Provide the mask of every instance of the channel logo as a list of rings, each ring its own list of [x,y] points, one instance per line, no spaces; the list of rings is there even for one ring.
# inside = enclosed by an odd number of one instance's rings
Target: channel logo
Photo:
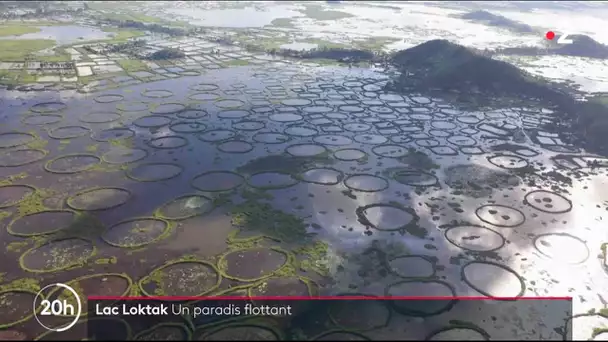
[[[44,286],[36,295],[33,302],[34,317],[41,326],[49,331],[60,332],[66,331],[73,327],[80,319],[82,312],[82,303],[79,294],[71,287],[62,283],[57,283]],[[49,327],[43,323],[45,317],[73,317],[73,320],[59,327]],[[44,293],[54,293],[67,293],[69,297],[74,297],[73,301],[65,298],[45,299]]]

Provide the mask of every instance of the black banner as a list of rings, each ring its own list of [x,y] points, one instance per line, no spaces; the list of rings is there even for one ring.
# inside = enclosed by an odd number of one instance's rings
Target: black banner
[[[566,328],[568,318],[572,316],[572,304],[570,299],[467,300],[457,299],[403,299],[379,298],[365,299],[344,297],[331,299],[302,299],[208,298],[196,300],[165,300],[144,298],[124,299],[89,299],[87,304],[88,312],[81,322],[68,331],[54,334],[69,339],[122,340],[340,340],[418,340],[423,339],[442,340],[453,339],[476,340],[480,339],[489,340],[521,339],[526,340],[571,340],[571,329]]]

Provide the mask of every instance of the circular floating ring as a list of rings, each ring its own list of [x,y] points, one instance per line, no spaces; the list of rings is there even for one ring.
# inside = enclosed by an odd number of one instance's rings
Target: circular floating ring
[[[314,142],[319,144],[333,146],[342,146],[352,144],[353,141],[348,137],[347,136],[337,135],[318,135],[313,138]]]
[[[423,340],[444,340],[444,338],[437,338],[442,334],[449,331],[456,330],[469,330],[479,334],[482,340],[491,340],[491,336],[484,330],[471,324],[464,325],[456,324],[451,324],[451,325],[441,328],[435,330],[428,334]],[[467,338],[468,341],[473,339]],[[454,339],[448,337],[449,340]]]
[[[43,210],[35,213],[24,215],[14,219],[8,224],[7,229],[8,233],[14,236],[25,237],[30,237],[46,235],[54,233],[70,227],[77,219],[77,213],[71,210]],[[18,227],[21,222],[25,222],[23,226],[27,227],[33,225],[42,227],[43,231],[33,232],[27,232],[19,231]],[[65,216],[69,216],[69,222],[61,223],[63,222],[56,222],[57,219],[54,219],[47,217],[54,214]],[[29,219],[34,220],[39,220],[39,222],[27,223]],[[35,229],[39,227],[32,227]]]
[[[217,192],[234,190],[239,187],[245,182],[245,178],[240,174],[230,171],[209,171],[196,176],[191,180],[191,185],[198,190],[205,192]],[[200,184],[202,182],[205,184]]]
[[[347,341],[345,340],[358,341],[356,340],[365,341],[372,341],[371,337],[368,337],[363,334],[353,331],[337,329],[333,329],[324,332],[315,336],[310,340],[315,341],[336,341],[340,340]]]
[[[61,239],[53,240],[47,242],[42,245],[33,247],[22,254],[19,259],[19,263],[22,269],[28,272],[35,273],[46,273],[62,271],[73,267],[83,265],[96,254],[97,250],[94,244],[89,240],[81,238],[65,238]],[[44,248],[52,248],[47,253],[39,252],[43,255],[37,256],[44,261],[39,261],[40,265],[30,267],[26,265],[28,257]],[[83,255],[79,255],[70,254],[74,248],[73,244],[74,240],[78,242],[83,250]],[[65,248],[69,255],[64,255],[57,249]],[[55,247],[55,249],[48,246]],[[54,245],[60,245],[56,247]]]
[[[214,105],[219,108],[226,109],[231,109],[243,107],[245,104],[245,102],[241,100],[235,99],[222,99],[214,102]]]
[[[359,207],[356,210],[356,214],[359,222],[366,226],[382,231],[394,231],[407,230],[408,227],[412,227],[417,225],[419,218],[415,211],[411,208],[407,208],[389,203],[377,203]],[[385,225],[382,221],[384,217],[385,213],[379,212],[367,212],[370,210],[376,210],[386,208],[385,210],[391,210],[393,215],[386,215],[389,216],[393,216],[402,215],[396,220],[392,220],[395,222],[389,222]]]
[[[232,139],[236,136],[236,132],[231,130],[221,129],[212,129],[214,130],[209,130],[199,134],[197,136],[198,139],[205,142],[218,142]]]
[[[251,115],[250,111],[239,109],[233,109],[229,110],[224,110],[217,113],[217,117],[221,119],[230,119],[234,120],[239,119],[243,119]]]
[[[79,192],[67,199],[66,203],[71,209],[82,211],[97,211],[113,209],[126,203],[132,196],[132,194],[130,190],[124,188],[114,187],[93,187]],[[93,197],[93,201],[84,199],[88,195],[97,196],[104,201],[101,203],[97,203]],[[111,200],[112,192],[119,194],[117,200],[114,200],[114,203],[107,203]]]
[[[203,131],[206,130],[207,126],[205,124],[196,122],[178,122],[169,126],[169,129],[175,133],[182,133],[186,134],[191,133],[198,133]]]
[[[152,114],[166,115],[175,114],[183,111],[187,109],[186,105],[179,103],[173,103],[169,102],[167,103],[163,103],[151,109],[150,112]]]
[[[34,115],[28,115],[22,118],[21,121],[22,124],[36,126],[41,126],[54,124],[60,122],[63,118],[63,116],[58,114],[38,114]]]
[[[18,167],[28,165],[44,159],[48,153],[48,151],[39,149],[23,149],[17,150],[0,151],[0,167]]]
[[[71,154],[60,156],[46,162],[43,168],[48,172],[58,174],[72,174],[86,171],[91,169],[101,163],[101,159],[97,156],[92,154],[79,153],[77,154]],[[85,164],[79,168],[71,169],[66,168],[66,169],[55,168],[54,165],[56,163],[60,163],[64,161],[64,158],[69,164],[69,159],[79,158],[79,157],[83,158],[88,159],[90,163]]]
[[[176,114],[177,117],[182,119],[195,120],[205,118],[209,116],[208,112],[204,110],[198,109],[186,109]]]
[[[436,261],[431,257],[424,255],[415,255],[402,255],[393,257],[388,260],[389,267],[393,273],[402,278],[417,279],[428,279],[434,277],[437,271],[436,266]],[[402,261],[408,264],[405,265],[401,264],[396,264]],[[428,267],[428,270],[423,268]],[[421,265],[422,262],[425,265]],[[407,272],[413,272],[411,273],[405,273]]]
[[[533,245],[537,251],[546,257],[556,261],[563,262],[574,265],[583,263],[588,260],[590,256],[590,252],[586,242],[580,238],[567,233],[547,233],[538,235],[533,240]],[[551,239],[559,239],[557,246],[555,241],[547,241]],[[578,258],[576,252],[578,252]]]
[[[146,142],[147,145],[153,148],[160,149],[175,149],[183,147],[188,145],[189,141],[185,138],[177,135],[171,136],[164,136],[156,138],[151,139]]]
[[[291,174],[287,172],[277,171],[261,171],[251,174],[247,179],[247,183],[250,187],[263,190],[269,190],[282,189],[290,187],[295,185],[298,183],[298,179],[294,178]],[[265,184],[259,184],[256,180],[261,177],[260,181]],[[274,182],[278,181],[278,183]]]
[[[0,148],[9,148],[22,146],[34,141],[37,139],[35,135],[30,133],[15,131],[7,131],[9,132],[0,133]]]
[[[137,148],[114,148],[102,155],[101,159],[105,162],[110,164],[119,165],[127,164],[139,161],[147,157],[149,153],[145,150]]]
[[[314,136],[318,134],[318,130],[315,129],[310,127],[298,126],[288,126],[284,131],[284,133],[290,136],[301,137],[310,137]]]
[[[471,252],[492,252],[504,247],[506,240],[500,233],[486,227],[473,225],[463,225],[448,228],[444,233],[445,236],[448,241],[455,246]]]
[[[535,209],[546,213],[557,214],[566,213],[572,210],[572,202],[565,197],[557,193],[549,191],[543,190],[535,190],[525,195],[524,199],[524,203],[530,206]]]
[[[143,182],[147,182],[164,181],[178,177],[183,171],[183,167],[179,165],[170,163],[162,163],[143,163],[138,165],[131,169],[126,172],[126,176],[131,179],[136,181]],[[146,177],[140,177],[133,174],[139,171],[150,171],[149,168],[167,168],[170,172],[169,174],[163,177],[154,176]]]
[[[280,123],[288,123],[295,122],[303,120],[303,118],[301,115],[293,113],[276,113],[278,114],[273,114],[269,115],[269,120],[274,121]]]
[[[254,131],[262,129],[267,125],[264,122],[260,121],[244,120],[246,121],[241,121],[233,123],[232,126],[235,129],[245,131]]]
[[[67,139],[71,139],[80,137],[91,134],[91,129],[83,126],[73,125],[75,126],[70,126],[58,127],[48,131],[48,136],[53,139],[60,139],[58,140]]]
[[[91,139],[100,142],[104,142],[124,140],[128,139],[135,136],[135,132],[129,128],[121,127],[113,128],[106,129],[99,131],[91,133]]]
[[[275,341],[279,341],[284,340],[283,335],[272,327],[260,324],[232,323],[223,325],[217,326],[211,328],[204,326],[197,329],[193,334],[193,339],[201,341],[206,340],[213,340],[217,338],[217,340],[245,340],[246,337],[249,337],[253,334],[249,331],[253,329],[259,330],[255,334],[260,340]],[[229,336],[233,334],[237,334],[236,338]],[[238,334],[243,334],[243,336],[238,337]],[[220,335],[214,338],[213,335]],[[228,334],[228,336],[223,336],[221,335]]]
[[[81,298],[82,310],[80,317],[84,317],[88,315],[89,311],[87,300],[89,294],[80,292],[84,292],[83,286],[78,283],[85,281],[96,280],[96,278],[102,278],[98,280],[101,283],[103,282],[105,286],[100,286],[101,284],[97,284],[97,286],[85,287],[84,288],[88,288],[103,289],[103,296],[109,296],[124,297],[128,296],[133,285],[131,277],[124,273],[98,273],[100,274],[85,275],[69,281],[66,285],[70,286],[75,289]],[[111,277],[118,278],[125,282],[124,290],[117,293],[110,294],[107,292],[108,286],[115,285],[107,279]],[[56,287],[47,296],[48,299],[54,299],[60,297],[62,292],[67,292],[64,289]],[[59,315],[62,317],[73,317],[76,315]],[[97,293],[96,293],[92,295],[102,295]]]
[[[351,190],[363,192],[377,192],[386,190],[389,186],[388,180],[378,176],[370,174],[352,174],[344,179],[344,185]]]
[[[220,95],[216,93],[204,92],[200,92],[190,95],[188,98],[193,101],[212,101],[216,100],[220,98]]]
[[[172,91],[160,89],[156,90],[152,89],[147,89],[141,92],[142,96],[150,98],[166,98],[170,97],[174,95]]]
[[[396,312],[406,316],[421,317],[427,317],[436,316],[451,310],[458,300],[454,299],[446,299],[444,300],[422,300],[400,301],[392,300],[388,303]],[[385,290],[385,296],[395,296],[391,293],[391,289],[400,286],[419,285],[423,292],[433,291],[433,286],[440,287],[442,292],[447,292],[447,295],[434,295],[438,297],[456,297],[456,292],[453,286],[445,281],[428,279],[417,279],[413,280],[404,280],[388,285]],[[421,296],[418,294],[414,295],[408,294],[403,296],[408,297]],[[422,297],[429,297],[429,295],[422,295]],[[408,304],[412,307],[404,306]]]
[[[52,113],[57,113],[62,111],[66,109],[67,107],[68,106],[64,103],[55,101],[57,102],[45,102],[34,104],[34,105],[30,107],[30,111],[36,113],[41,113],[45,114]]]
[[[527,167],[529,164],[527,160],[521,157],[514,155],[495,155],[493,156],[487,157],[488,162],[497,167],[505,169],[519,169]]]
[[[94,98],[94,101],[100,103],[111,103],[118,102],[124,100],[124,96],[120,94],[103,94]]]
[[[193,334],[187,324],[183,323],[177,323],[169,322],[167,323],[161,323],[157,324],[150,328],[142,331],[137,334],[133,337],[133,340],[138,341],[152,341],[156,340],[169,341],[173,340],[178,341],[190,341]],[[173,331],[164,333],[162,329],[169,329]]]
[[[177,73],[178,74],[181,76],[187,76],[185,77],[192,76],[199,76],[203,73],[202,72],[195,70],[184,70]]]
[[[167,125],[171,123],[172,119],[169,117],[161,115],[149,115],[147,116],[143,116],[137,119],[132,122],[133,125],[142,128],[159,128]]]
[[[234,154],[248,153],[254,149],[253,145],[246,141],[240,140],[228,140],[220,143],[217,147],[218,150],[225,153],[236,153]]]
[[[212,199],[201,195],[193,194],[191,195],[184,195],[176,198],[164,204],[159,208],[156,211],[154,216],[169,220],[182,220],[197,216],[205,215],[213,210],[215,206]],[[177,206],[176,213],[172,213],[171,206]]]
[[[499,227],[508,227],[510,228],[519,226],[525,222],[525,215],[518,209],[503,205],[495,204],[485,205],[478,208],[475,212],[477,217],[484,222]],[[501,215],[501,211],[506,212]],[[511,219],[513,215],[514,220]]]
[[[470,287],[481,294],[490,298],[495,298],[499,297],[491,294],[486,291],[473,283],[467,276],[466,269],[469,267],[477,265],[485,265],[501,269],[502,272],[510,273],[516,277],[520,285],[520,289],[518,294],[514,296],[508,296],[513,298],[525,295],[526,285],[523,278],[515,271],[509,267],[498,263],[486,261],[471,261],[464,265],[461,269],[461,279]]]
[[[49,330],[36,337],[34,340],[38,341],[43,340],[78,340],[83,338],[83,336],[87,336],[94,340],[121,341],[130,341],[132,337],[132,331],[130,326],[124,319],[113,317],[94,317],[92,318],[86,318],[80,321],[67,331],[57,332],[54,330]],[[54,328],[54,329],[65,327],[65,324]],[[94,331],[89,330],[94,327]],[[116,336],[116,332],[119,332],[118,336]]]
[[[292,138],[288,135],[280,133],[266,132],[259,132],[261,133],[256,133],[252,138],[252,140],[259,143],[270,144],[281,144],[289,141]]]
[[[14,314],[14,311],[21,309],[22,307],[18,306],[16,307],[14,306],[10,308],[5,308],[1,310],[4,312],[3,318],[0,322],[0,329],[6,329],[25,322],[32,318],[35,314],[29,306],[24,306],[28,309],[24,311],[21,316],[14,319],[12,321],[4,322],[4,319],[8,318],[9,314]],[[27,295],[33,297],[28,302],[34,302],[35,297],[38,296],[42,299],[47,298],[42,294],[38,295],[38,292],[26,289],[7,289],[3,290],[0,290],[0,308],[5,305],[2,304],[8,304],[13,301],[7,298],[10,294]]]
[[[267,248],[261,247],[255,247],[230,251],[221,255],[218,261],[218,269],[223,278],[246,282],[253,282],[262,280],[272,276],[289,264],[293,257],[289,252],[277,247],[271,247]],[[283,260],[279,263],[276,262],[280,255]],[[264,270],[266,266],[270,270]],[[231,260],[233,254],[235,259]],[[270,255],[274,254],[274,258]]]
[[[126,248],[139,248],[159,241],[166,237],[171,231],[171,226],[168,221],[160,218],[148,217],[142,217],[138,218],[134,218],[122,221],[115,224],[110,227],[102,234],[101,239],[108,244],[115,247]],[[121,237],[109,237],[113,230],[119,229],[124,226],[129,226],[124,235],[119,233]],[[140,227],[136,222],[141,221],[154,221],[154,223],[146,226],[147,227]],[[155,223],[160,223],[164,227],[151,227],[152,225],[156,225]],[[132,234],[134,236],[127,237]],[[147,235],[152,234],[151,237]]]
[[[344,177],[344,173],[338,169],[326,167],[319,168],[310,168],[301,172],[298,176],[298,179],[307,183],[319,184],[320,185],[335,185],[341,182]],[[326,178],[330,178],[327,181]]]
[[[197,84],[196,84],[189,86],[189,89],[199,92],[205,92],[214,91],[220,88],[218,86],[214,84],[199,83]]]
[[[400,169],[392,173],[392,178],[399,183],[406,185],[411,186],[421,187],[434,186],[438,184],[438,178],[434,174],[419,170],[413,169]]]
[[[9,185],[0,185],[0,209],[8,208],[17,205],[27,198],[32,195],[37,191],[34,187],[28,185],[13,184]],[[20,192],[20,199],[11,201],[9,197],[15,192]]]
[[[123,112],[138,112],[145,111],[149,109],[149,107],[148,103],[140,102],[129,102],[127,103],[121,103],[116,105],[116,109]]]
[[[111,112],[94,112],[82,115],[79,119],[81,122],[93,124],[110,123],[118,120],[122,117],[119,113]]]
[[[143,277],[138,283],[139,288],[144,295],[150,297],[158,296],[160,294],[168,296],[204,296],[216,290],[222,281],[222,275],[216,266],[209,262],[198,260],[178,260],[176,261],[171,261],[155,269],[149,274]],[[193,271],[191,266],[188,270],[179,269],[180,266],[189,264],[194,265],[205,269],[205,271]],[[163,281],[175,281],[182,282],[188,282],[190,286],[170,286],[176,284],[164,284]],[[180,291],[180,293],[166,293],[166,287]],[[171,274],[167,275],[171,268],[176,268],[176,273],[173,278]],[[155,289],[149,289],[145,286],[149,284],[154,285]],[[193,289],[193,287],[197,287],[202,284],[206,285],[201,289]],[[214,274],[214,279],[210,279],[209,274]]]
[[[380,157],[393,158],[400,158],[405,156],[409,154],[408,148],[398,145],[388,144],[383,145],[378,145],[373,147],[372,150],[373,153]]]
[[[286,147],[285,152],[294,157],[317,157],[328,153],[328,149],[324,146],[320,144],[308,144],[304,143],[302,144],[296,144]]]
[[[335,159],[337,159],[341,161],[358,161],[363,160],[367,157],[367,153],[362,150],[351,148],[345,148],[347,149],[342,149],[334,151],[333,155]]]

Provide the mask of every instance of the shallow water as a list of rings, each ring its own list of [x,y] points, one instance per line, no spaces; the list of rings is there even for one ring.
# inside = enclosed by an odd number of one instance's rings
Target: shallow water
[[[242,230],[224,213],[231,207],[221,200],[231,198],[237,205],[248,197],[302,219],[311,233],[328,248],[323,256],[311,261],[328,270],[333,284],[311,270],[298,274],[319,282],[324,293],[355,292],[379,295],[403,278],[398,274],[428,274],[429,264],[421,261],[433,257],[432,272],[449,284],[457,295],[480,295],[476,287],[493,296],[515,296],[521,292],[519,279],[523,279],[526,296],[565,296],[576,290],[575,313],[601,308],[608,277],[598,258],[600,243],[608,237],[601,220],[605,212],[605,169],[589,170],[586,165],[570,166],[590,174],[580,178],[568,175],[552,161],[556,146],[566,149],[553,133],[542,132],[530,122],[534,119],[550,120],[550,110],[538,108],[513,108],[472,112],[420,94],[393,94],[380,91],[388,77],[370,70],[269,62],[261,66],[208,71],[204,76],[192,76],[85,94],[71,92],[3,93],[3,130],[0,136],[0,164],[10,160],[10,166],[0,167],[0,176],[9,183],[38,187],[41,199],[7,207],[4,224],[18,219],[24,211],[73,210],[94,215],[107,231],[89,237],[90,241],[74,240],[73,249],[53,243],[63,257],[51,264],[41,262],[38,249],[27,254],[25,269],[16,260],[27,251],[14,246],[35,247],[35,239],[0,233],[8,251],[0,258],[12,278],[32,277],[27,270],[66,265],[67,259],[85,260],[90,270],[78,269],[42,273],[41,281],[69,281],[83,272],[124,272],[137,281],[168,260],[192,254],[213,259],[234,248],[230,233],[241,239],[275,233],[283,242],[270,243],[307,259],[310,254],[298,254],[289,238],[299,238],[295,231]],[[222,272],[250,284],[251,272],[270,276],[285,257],[258,241],[261,252],[244,251],[224,256],[230,267]],[[370,276],[367,251],[372,246],[383,251],[391,261],[404,256],[421,256],[402,263],[395,261],[385,277]],[[18,202],[31,191],[28,187],[0,187],[0,203]],[[445,287],[418,286],[400,288],[400,295],[445,295]],[[198,211],[184,196],[215,200],[216,208]],[[505,144],[523,124],[531,140],[516,146]],[[61,120],[36,126],[23,118],[53,114]],[[252,264],[233,263],[233,254],[246,253]],[[546,176],[552,170],[570,180],[571,184]],[[98,264],[95,259],[117,257],[116,264]],[[246,209],[249,215],[262,215],[271,209]],[[271,162],[249,163],[263,156],[276,156]],[[280,225],[275,214],[260,220]],[[45,151],[43,155],[20,152],[25,148]],[[567,258],[558,252],[565,246],[573,251]],[[94,257],[89,256],[93,244],[98,249]],[[177,210],[174,203],[183,203],[183,210]],[[328,126],[341,131],[326,131]]]
[[[29,33],[17,36],[6,36],[1,39],[48,39],[55,40],[58,45],[63,45],[76,43],[80,41],[104,39],[111,37],[112,34],[101,30],[98,28],[72,25],[60,26],[40,26],[41,32]]]

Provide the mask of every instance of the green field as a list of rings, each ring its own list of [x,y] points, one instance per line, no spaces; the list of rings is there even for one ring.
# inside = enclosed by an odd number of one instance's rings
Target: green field
[[[30,39],[26,40],[10,39],[0,40],[0,61],[23,61],[25,57],[35,52],[52,47],[57,43],[53,40],[43,39]]]
[[[41,31],[40,28],[31,26],[23,25],[3,25],[1,26],[0,27],[0,37],[9,36],[17,36],[30,33],[35,33]]]

